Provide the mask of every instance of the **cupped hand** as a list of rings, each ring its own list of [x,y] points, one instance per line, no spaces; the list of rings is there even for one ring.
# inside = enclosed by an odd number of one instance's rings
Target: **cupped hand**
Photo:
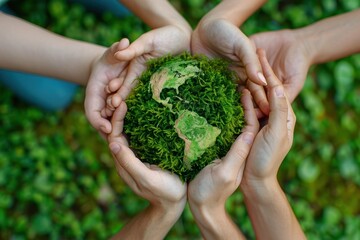
[[[128,65],[128,61],[120,61],[113,56],[118,51],[125,49],[129,46],[129,42],[127,39],[123,39],[119,42],[115,43],[108,49],[105,52],[101,57],[93,63],[91,74],[86,88],[86,94],[84,103],[86,116],[93,127],[98,130],[101,135],[106,139],[107,134],[109,134],[112,129],[110,121],[104,116],[101,115],[101,111],[106,105],[106,101],[107,95],[104,90],[111,80],[121,75]]]
[[[280,30],[282,31],[266,32],[253,35],[249,38],[255,43],[256,48],[264,49],[271,67],[284,86],[286,94],[290,102],[294,100],[301,90],[304,84],[308,70],[311,64],[311,60],[310,55],[305,45],[302,41],[300,36],[298,36],[297,31],[289,30]],[[256,103],[263,101],[267,96],[263,94],[254,97]],[[251,88],[260,88],[252,84]]]
[[[126,70],[126,74],[124,74],[110,83],[107,89],[108,93],[113,93],[109,101],[108,101],[110,110],[118,107],[121,101],[126,98],[137,83],[136,79],[147,67],[146,63],[150,60],[156,58],[166,55],[175,55],[186,51],[190,51],[190,34],[181,28],[173,25],[169,25],[152,30],[142,35],[127,48],[119,51],[115,53],[115,57],[120,61],[130,61],[130,63]]]
[[[255,47],[248,37],[240,31],[238,27],[223,19],[211,19],[213,20],[202,21],[193,32],[191,42],[191,50],[193,54],[204,54],[210,57],[217,57],[224,58],[230,61],[232,65],[231,68],[236,71],[240,78],[241,82],[245,82],[248,78],[255,84],[262,86],[266,85],[266,81],[263,75],[260,63],[257,56]],[[266,114],[268,113],[268,105],[266,101],[257,106]]]
[[[268,83],[267,90],[268,98],[270,105],[270,112],[268,122],[259,132],[255,138],[254,142],[246,162],[246,166],[244,172],[244,176],[241,185],[249,185],[249,184],[270,179],[276,179],[278,170],[283,160],[290,149],[292,144],[296,117],[287,98],[285,90],[280,80],[276,76],[272,70],[266,58],[265,52],[262,50],[258,51],[260,61],[266,78]]]
[[[239,135],[226,156],[221,159],[216,160],[199,172],[195,179],[190,182],[188,188],[188,197],[191,209],[194,209],[199,206],[212,207],[220,206],[225,203],[226,199],[238,188],[242,178],[245,165],[245,161],[252,146],[253,140],[259,129],[259,125],[253,105],[250,93],[249,91],[245,89],[242,95],[242,101],[244,109],[246,124],[241,135]]]
[[[112,118],[112,131],[108,138],[110,148],[115,161],[115,165],[118,173],[121,177],[137,195],[149,201],[152,205],[170,210],[171,211],[177,208],[182,211],[186,202],[186,197],[187,185],[181,181],[177,175],[163,170],[156,166],[144,163],[139,160],[128,146],[128,143],[123,133],[124,120],[127,109],[125,102],[121,102],[119,107],[116,110]]]

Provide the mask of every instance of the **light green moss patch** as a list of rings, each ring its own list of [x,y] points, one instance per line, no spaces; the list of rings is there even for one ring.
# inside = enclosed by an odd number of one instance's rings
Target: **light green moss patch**
[[[181,85],[185,83],[186,80],[195,76],[201,70],[192,64],[196,62],[192,60],[189,61],[171,62],[163,67],[162,67],[156,72],[151,76],[150,83],[153,99],[158,102],[168,107],[172,111],[172,104],[168,103],[170,99],[169,97],[164,100],[161,99],[160,95],[163,89],[167,89],[174,88],[178,94],[178,89]]]
[[[194,161],[200,157],[205,151],[209,147],[214,145],[217,137],[221,132],[221,130],[208,124],[206,119],[198,115],[197,113],[185,110],[186,111],[181,112],[178,119],[176,121],[174,126],[180,138],[185,141],[184,156],[184,163],[187,168],[191,169],[191,161]]]

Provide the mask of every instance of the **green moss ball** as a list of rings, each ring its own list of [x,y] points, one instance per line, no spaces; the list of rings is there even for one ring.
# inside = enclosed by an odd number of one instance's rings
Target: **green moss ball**
[[[240,103],[240,97],[235,84],[236,74],[229,69],[228,62],[220,59],[210,59],[204,56],[192,56],[187,53],[176,56],[168,56],[149,61],[147,70],[138,78],[139,82],[127,100],[128,111],[125,120],[125,132],[128,137],[131,148],[142,161],[157,165],[161,168],[177,174],[184,181],[188,181],[194,178],[199,171],[214,160],[225,156],[235,139],[239,135],[244,123],[243,109]]]

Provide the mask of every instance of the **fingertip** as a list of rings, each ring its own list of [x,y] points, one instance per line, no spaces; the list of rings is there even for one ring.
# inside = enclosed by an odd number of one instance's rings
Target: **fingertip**
[[[112,128],[111,123],[107,120],[105,120],[100,126],[100,130],[105,133],[107,134],[111,133]]]
[[[246,144],[251,145],[252,145],[252,144],[254,140],[254,134],[251,132],[244,132],[243,134],[242,132],[241,138]]]
[[[113,107],[115,108],[119,107],[122,101],[122,99],[120,95],[119,94],[115,94],[113,97],[111,102]]]
[[[130,45],[130,43],[129,39],[125,38],[124,38],[119,41],[118,50],[122,50],[126,48]]]
[[[277,86],[274,88],[275,96],[279,98],[284,98],[285,96],[284,90],[283,86],[279,85],[280,86]]]
[[[120,144],[119,144],[115,142],[111,142],[109,145],[109,147],[112,153],[116,155],[117,154],[118,154],[121,149],[121,148]]]
[[[263,86],[267,86],[267,82],[265,77],[262,72],[258,72],[257,74],[258,78],[259,81],[260,79],[260,83],[261,82]]]

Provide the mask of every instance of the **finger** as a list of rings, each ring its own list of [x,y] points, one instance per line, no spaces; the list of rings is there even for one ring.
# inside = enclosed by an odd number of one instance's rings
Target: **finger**
[[[265,51],[261,50],[258,50],[258,54],[266,78],[268,83],[268,95],[270,106],[270,111],[268,125],[277,135],[286,131],[283,130],[287,129],[287,124],[289,107],[292,107],[288,105],[288,101],[285,95],[284,87],[282,85],[280,81],[276,76],[270,66],[266,58]]]
[[[246,124],[242,131],[242,134],[237,138],[232,146],[229,151],[223,159],[223,163],[226,169],[229,169],[229,171],[239,171],[239,170],[248,156],[249,152],[256,134],[259,130],[259,124],[252,102],[251,96],[248,90],[244,89],[242,93],[242,97],[241,98],[244,110],[245,120]]]
[[[128,68],[127,74],[125,78],[124,82],[118,92],[118,97],[119,95],[122,99],[126,99],[131,92],[136,86],[138,83],[138,78],[142,73],[142,72],[146,70],[146,66],[145,63],[138,61],[140,60],[134,59],[130,64]]]
[[[287,127],[288,133],[288,137],[290,144],[291,145],[292,145],[294,132],[296,121],[296,116],[291,106],[290,101],[287,101],[289,111],[288,112]]]
[[[126,75],[126,71],[122,71],[122,72],[119,77],[114,79],[110,81],[108,85],[107,85],[105,90],[107,94],[110,94],[116,92],[121,86],[123,84],[124,78]]]
[[[101,110],[96,110],[99,109],[103,109],[103,106],[99,106],[98,103],[97,99],[93,99],[90,95],[87,95],[85,103],[85,113],[87,118],[93,127],[99,131],[105,134],[109,134],[110,133],[112,128],[111,125],[110,121],[103,117],[101,113]],[[101,103],[105,100],[101,99]]]
[[[127,111],[127,106],[125,102],[123,101],[120,105],[115,111],[111,121],[112,127],[112,131],[110,134],[110,139],[114,137],[118,137],[119,135],[123,133],[123,129],[125,116]]]
[[[269,102],[268,102],[265,90],[263,86],[257,84],[250,81],[247,81],[247,87],[250,91],[254,99],[256,104],[260,109],[263,113],[264,115],[268,115],[270,111]]]
[[[108,108],[110,110],[114,111],[115,109],[116,108],[112,105],[112,101],[113,95],[111,95],[107,97],[106,102],[106,108]]]
[[[112,154],[113,158],[114,158],[115,166],[118,174],[125,183],[135,192],[139,191],[138,186],[134,180],[125,170],[119,163],[119,162],[115,160],[115,157],[116,158],[114,154]]]
[[[239,30],[238,33],[238,37],[236,38],[240,39],[240,41],[236,41],[235,44],[235,54],[243,63],[245,67],[248,78],[253,82],[263,86],[266,86],[267,84],[266,80],[262,72],[261,64],[260,63],[258,57],[256,53],[256,49],[254,43],[244,34]]]
[[[141,162],[127,146],[114,142],[110,142],[109,146],[115,159],[126,172],[134,179],[141,179],[148,174],[150,170]]]
[[[119,61],[113,56],[117,53],[115,52],[121,51],[127,48],[130,44],[128,39],[124,38],[120,40],[120,41],[113,44],[111,46],[107,52],[106,50],[106,60],[111,63],[114,63]]]
[[[150,36],[147,34],[143,34],[143,35],[131,44],[130,45],[130,46],[125,49],[118,51],[114,54],[115,58],[121,61],[129,61],[135,58],[151,51],[152,51],[152,39],[148,37]]]

